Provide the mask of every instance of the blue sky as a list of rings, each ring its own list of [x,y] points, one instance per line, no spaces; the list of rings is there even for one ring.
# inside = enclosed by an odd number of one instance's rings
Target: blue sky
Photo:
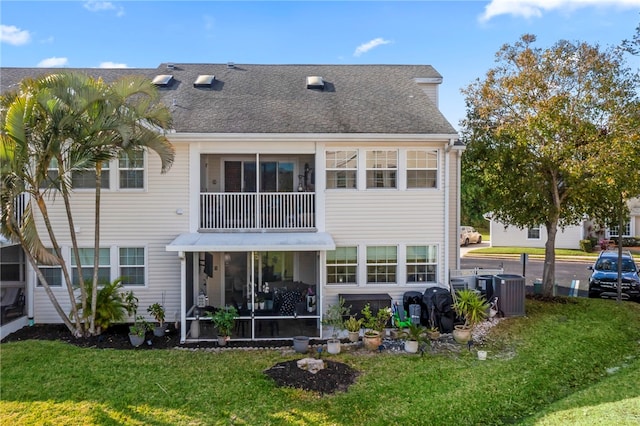
[[[538,47],[549,47],[560,39],[610,46],[632,37],[640,21],[640,0],[503,0],[481,1],[282,1],[47,1],[3,0],[0,6],[0,64],[4,67],[106,67],[153,68],[164,62],[189,63],[298,64],[430,64],[444,76],[440,91],[440,108],[455,128],[465,115],[464,99],[459,90],[485,74],[494,64],[495,53],[504,43],[513,44],[522,34],[531,33],[538,37]]]

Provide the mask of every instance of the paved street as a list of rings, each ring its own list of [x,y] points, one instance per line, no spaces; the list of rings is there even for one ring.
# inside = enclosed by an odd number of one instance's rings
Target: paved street
[[[461,269],[468,269],[476,268],[488,269],[503,268],[505,274],[511,274],[524,275],[526,279],[527,290],[533,292],[533,282],[537,279],[542,279],[542,274],[544,261],[529,259],[524,268],[519,259],[499,259],[479,257],[473,257],[473,250],[478,248],[489,247],[488,242],[476,245],[471,245],[467,247],[461,247]],[[592,262],[572,261],[556,261],[555,266],[556,269],[555,274],[558,287],[557,294],[562,295],[568,295],[572,280],[579,280],[579,296],[586,297],[588,288],[588,280],[591,274],[588,267]]]

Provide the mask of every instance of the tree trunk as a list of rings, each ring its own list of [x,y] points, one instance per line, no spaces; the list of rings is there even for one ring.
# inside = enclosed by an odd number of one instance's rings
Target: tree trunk
[[[100,232],[100,211],[101,189],[101,176],[102,166],[99,162],[96,166],[96,179],[95,202],[94,237],[94,256],[93,281],[91,300],[91,305],[90,326],[89,331],[91,335],[96,335],[95,324],[95,320],[97,308],[98,277],[99,267]]]
[[[546,224],[546,228],[548,236],[545,246],[545,257],[543,269],[543,295],[546,297],[550,297],[554,295],[555,275],[555,243],[558,225],[558,219],[554,218]]]

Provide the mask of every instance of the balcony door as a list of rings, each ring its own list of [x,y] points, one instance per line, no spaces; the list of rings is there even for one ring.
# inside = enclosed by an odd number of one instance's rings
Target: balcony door
[[[255,188],[259,188],[259,192],[294,192],[294,163],[287,161],[261,161],[259,164],[259,173],[257,173],[256,161],[225,161],[224,165],[225,183],[225,192],[257,192]]]

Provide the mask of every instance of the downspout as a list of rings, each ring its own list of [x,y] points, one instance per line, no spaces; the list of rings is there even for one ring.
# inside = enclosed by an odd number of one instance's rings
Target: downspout
[[[181,288],[180,297],[180,337],[181,344],[185,344],[186,340],[187,327],[186,322],[186,260],[185,253],[181,250],[178,254],[180,261],[180,278],[181,283],[180,288]]]
[[[449,253],[451,241],[450,235],[451,231],[451,222],[448,214],[450,210],[450,206],[451,202],[450,197],[450,189],[451,185],[450,176],[451,159],[450,158],[452,149],[456,141],[453,137],[445,148],[445,161],[444,202],[443,223],[445,232],[444,239],[444,250],[445,254],[444,265],[445,271],[446,287],[450,289],[450,253]],[[459,201],[460,197],[456,197],[457,199],[456,223],[459,223],[460,218],[459,213]],[[455,163],[458,165],[457,175],[459,180],[460,172],[459,163]],[[456,263],[457,268],[459,264],[459,254]],[[456,251],[459,253],[459,247]],[[460,157],[458,155],[458,162]]]

